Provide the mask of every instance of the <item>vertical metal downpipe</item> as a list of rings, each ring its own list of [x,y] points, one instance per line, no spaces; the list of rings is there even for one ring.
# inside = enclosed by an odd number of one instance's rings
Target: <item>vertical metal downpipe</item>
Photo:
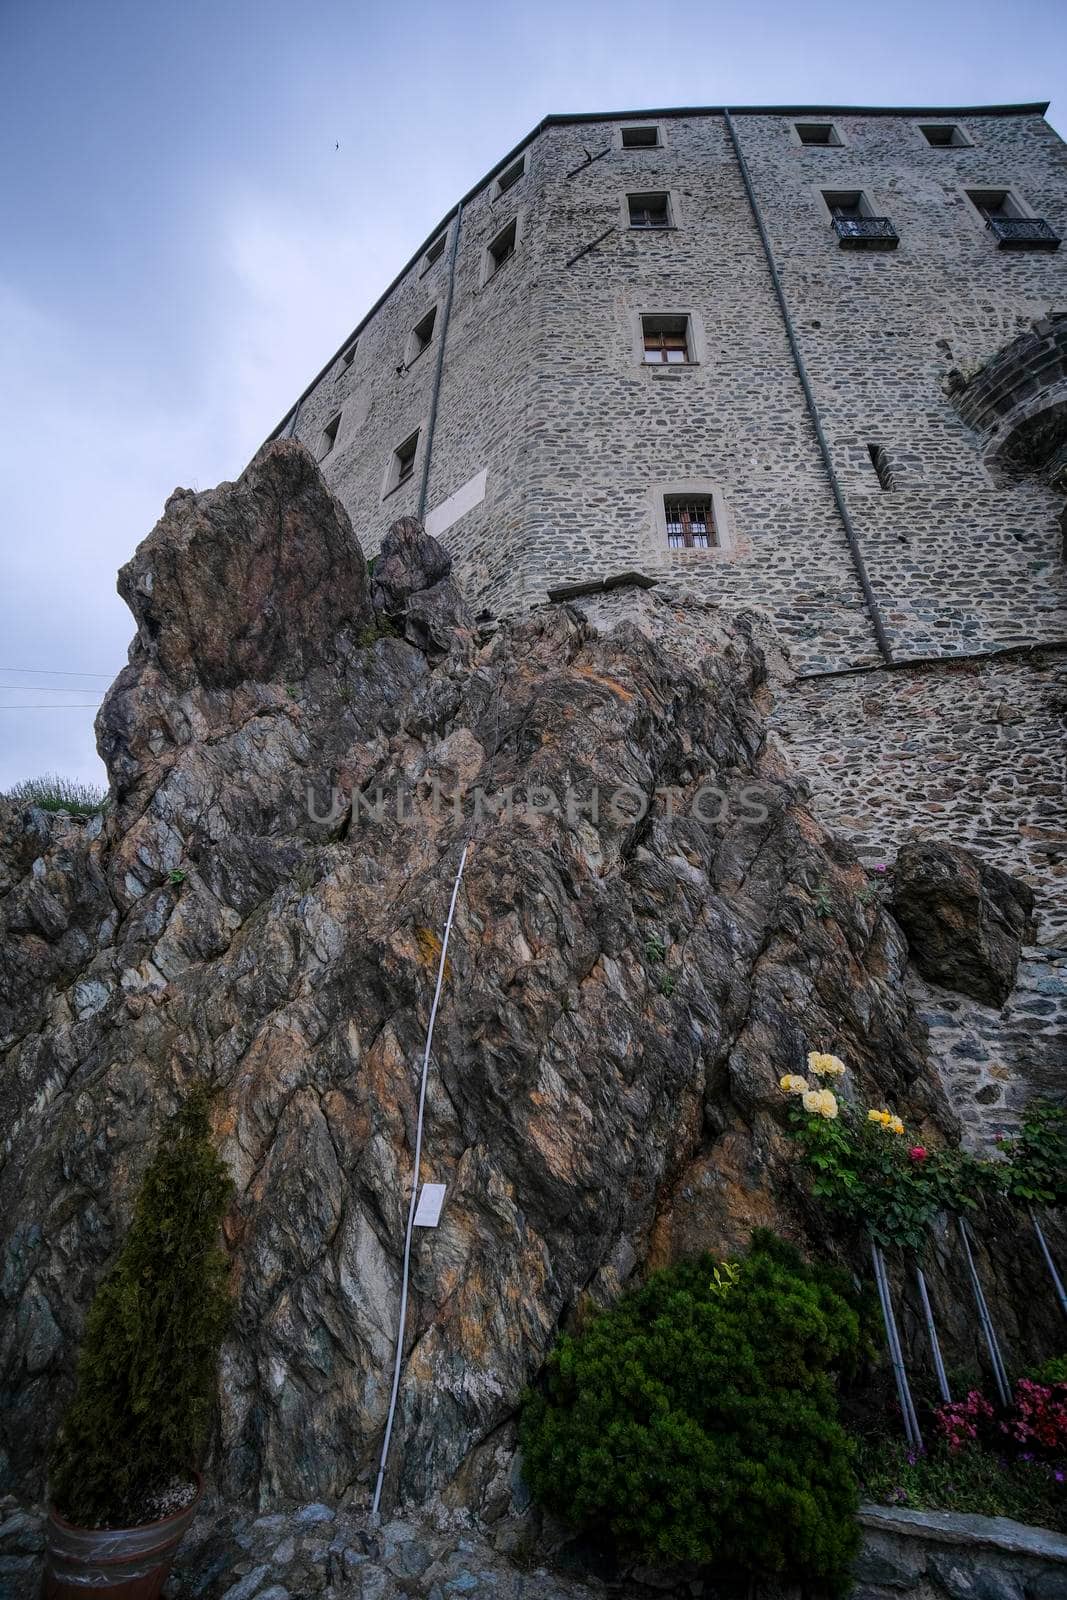
[[[872,624],[878,647],[886,663],[893,662],[892,649],[869,578],[859,542],[833,462],[805,365],[796,337],[793,323],[770,243],[730,112],[724,108],[724,118],[738,164],[746,194],[759,234],[796,369],[813,425],[838,512],[843,525],[855,570]]]
[[[438,350],[427,430],[427,435],[417,512],[419,521],[424,521],[436,422],[443,371],[446,342],[454,293],[456,264],[463,211],[462,199],[457,206],[450,254],[448,283]]]

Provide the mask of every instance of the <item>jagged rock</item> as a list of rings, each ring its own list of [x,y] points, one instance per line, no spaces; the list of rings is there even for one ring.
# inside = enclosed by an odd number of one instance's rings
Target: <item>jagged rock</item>
[[[372,594],[375,611],[403,625],[404,638],[431,654],[449,651],[457,634],[470,635],[471,619],[459,588],[451,577],[452,558],[441,544],[427,533],[418,518],[407,517],[394,521],[386,535],[374,568]]]
[[[923,840],[909,842],[899,852],[894,869],[893,912],[907,934],[911,956],[925,978],[989,1004],[1002,1005],[1013,988],[1022,947],[1032,935],[1033,893],[1025,883],[986,863],[963,846]]]
[[[906,944],[895,922],[862,894],[866,878],[847,849],[827,837],[764,738],[765,656],[749,621],[703,612],[697,645],[655,590],[632,598],[632,620],[597,628],[571,607],[551,607],[484,640],[456,637],[441,660],[396,637],[361,646],[362,555],[304,451],[271,445],[237,483],[172,505],[135,564],[140,639],[97,724],[116,791],[101,828],[26,839],[27,817],[0,825],[11,887],[0,900],[0,980],[7,994],[1,1110],[8,1143],[0,1184],[1,1483],[39,1492],[49,1434],[68,1392],[87,1305],[120,1243],[157,1128],[194,1081],[216,1084],[217,1135],[237,1188],[226,1228],[239,1310],[223,1358],[214,1475],[224,1493],[257,1503],[369,1500],[388,1401],[421,1064],[445,918],[464,842],[469,844],[432,1054],[421,1177],[448,1184],[440,1227],[415,1233],[407,1347],[385,1504],[422,1501],[437,1487],[502,1512],[511,1501],[509,1420],[562,1323],[583,1305],[609,1300],[636,1270],[696,1247],[726,1253],[760,1220],[802,1240],[818,1231],[799,1203],[777,1081],[814,1047],[835,1049],[853,1067],[844,1092],[898,1108],[923,1139],[953,1128],[906,991]],[[243,543],[275,566],[285,603],[254,564],[263,628],[239,595]],[[1013,1252],[1004,1239],[1005,1320],[1037,1297],[1012,1292]]]

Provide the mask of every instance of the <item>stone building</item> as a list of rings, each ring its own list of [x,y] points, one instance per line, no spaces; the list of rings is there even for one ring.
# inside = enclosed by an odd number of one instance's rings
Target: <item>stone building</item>
[[[395,517],[419,512],[448,547],[474,606],[514,613],[624,574],[638,574],[679,607],[757,608],[769,614],[789,647],[791,676],[776,709],[777,736],[809,780],[821,812],[875,864],[917,830],[955,838],[1028,878],[1038,893],[1039,936],[1014,999],[1003,1012],[931,995],[928,1013],[964,1091],[1006,1115],[1013,1077],[1060,1078],[1067,999],[1063,722],[1067,699],[1067,570],[1064,562],[1067,412],[1067,148],[1044,119],[1045,104],[969,108],[708,108],[546,118],[446,216],[280,424],[312,449],[370,553]]]

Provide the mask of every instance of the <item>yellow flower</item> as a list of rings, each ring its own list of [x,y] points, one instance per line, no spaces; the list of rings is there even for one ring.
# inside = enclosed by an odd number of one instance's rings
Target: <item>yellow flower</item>
[[[868,1111],[868,1120],[873,1123],[880,1123],[882,1119],[882,1113],[876,1109],[873,1108]]]
[[[780,1088],[785,1092],[791,1094],[802,1094],[808,1090],[807,1080],[801,1076],[793,1074],[787,1074],[780,1079]]]
[[[812,1114],[817,1114],[820,1112],[822,1091],[816,1090],[809,1090],[802,1095],[802,1103],[805,1110]]]
[[[897,1116],[893,1116],[888,1125],[890,1129],[894,1134],[903,1135],[905,1131],[903,1121]]]
[[[812,1052],[808,1054],[807,1063],[809,1070],[815,1075],[820,1077],[829,1076],[842,1076],[846,1070],[843,1062],[837,1057],[831,1054],[816,1052]]]
[[[818,1111],[820,1115],[829,1120],[837,1119],[838,1113],[838,1105],[835,1095],[829,1090],[822,1090],[819,1094],[819,1102]]]

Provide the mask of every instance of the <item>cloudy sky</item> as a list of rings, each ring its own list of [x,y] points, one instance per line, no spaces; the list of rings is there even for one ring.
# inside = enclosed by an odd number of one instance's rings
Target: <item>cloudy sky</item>
[[[304,386],[452,203],[545,113],[731,103],[963,104],[1051,98],[1051,121],[1067,132],[1062,0],[900,0],[892,7],[785,0],[494,0],[313,0],[0,0],[0,112],[5,196],[0,251],[2,553],[0,612],[0,788],[46,771],[102,780],[92,734],[93,707],[124,660],[132,624],[114,589],[114,573],[153,524],[173,486],[205,487],[236,474]]]

